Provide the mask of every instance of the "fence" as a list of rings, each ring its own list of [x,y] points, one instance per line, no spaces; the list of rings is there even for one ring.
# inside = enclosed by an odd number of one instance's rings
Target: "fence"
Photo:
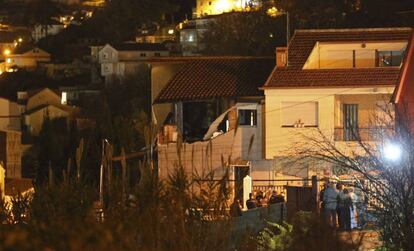
[[[285,203],[280,203],[276,204],[272,204],[266,207],[260,207],[244,211],[241,217],[235,217],[231,219],[231,235],[232,243],[237,246],[238,243],[243,240],[247,233],[252,234],[256,234],[265,228],[267,224],[266,222],[279,223],[286,219],[287,214],[286,207]]]

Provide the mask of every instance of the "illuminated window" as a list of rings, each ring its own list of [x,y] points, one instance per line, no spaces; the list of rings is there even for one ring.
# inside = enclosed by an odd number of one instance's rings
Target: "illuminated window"
[[[62,104],[66,105],[67,103],[67,93],[66,92],[62,92],[61,100],[61,104]]]
[[[9,58],[7,58],[6,61],[6,63],[11,63],[13,61]]]

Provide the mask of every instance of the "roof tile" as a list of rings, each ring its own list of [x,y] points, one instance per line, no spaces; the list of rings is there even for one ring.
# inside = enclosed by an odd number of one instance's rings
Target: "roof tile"
[[[156,99],[154,103],[160,103],[189,100],[201,100],[226,97],[261,96],[264,94],[258,89],[265,82],[275,64],[274,58],[256,57],[207,57],[191,60],[185,63],[177,73],[167,84],[162,90]]]

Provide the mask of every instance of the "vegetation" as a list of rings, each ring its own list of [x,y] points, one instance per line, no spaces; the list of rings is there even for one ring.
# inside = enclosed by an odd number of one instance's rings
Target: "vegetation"
[[[332,137],[332,132],[324,132],[317,130],[310,134],[303,135],[307,141],[306,145],[298,143],[289,151],[298,163],[313,161],[328,163],[335,169],[347,170],[350,176],[366,180],[366,182],[357,182],[353,185],[363,192],[376,219],[376,223],[386,247],[392,250],[414,250],[414,153],[414,135],[411,129],[412,119],[405,116],[406,112],[396,113],[390,105],[386,107],[377,107],[381,114],[373,114],[370,120],[370,128],[369,133],[371,141],[362,138],[358,130],[353,131],[353,136],[356,140],[346,145],[339,145]]]
[[[257,250],[268,250],[283,251],[287,250],[291,251],[312,250],[325,251],[336,250],[340,250],[344,251],[349,250],[357,250],[360,245],[360,242],[353,243],[347,241],[347,238],[343,238],[339,233],[335,231],[323,222],[319,216],[310,212],[300,212],[295,215],[290,224],[284,222],[283,224],[268,223],[268,227],[258,234],[260,235],[256,236]]]

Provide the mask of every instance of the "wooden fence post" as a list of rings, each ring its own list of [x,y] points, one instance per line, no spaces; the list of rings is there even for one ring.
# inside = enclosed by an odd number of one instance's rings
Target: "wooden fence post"
[[[319,187],[318,180],[316,175],[315,175],[313,176],[312,177],[312,209],[314,212],[318,212],[319,198]]]

